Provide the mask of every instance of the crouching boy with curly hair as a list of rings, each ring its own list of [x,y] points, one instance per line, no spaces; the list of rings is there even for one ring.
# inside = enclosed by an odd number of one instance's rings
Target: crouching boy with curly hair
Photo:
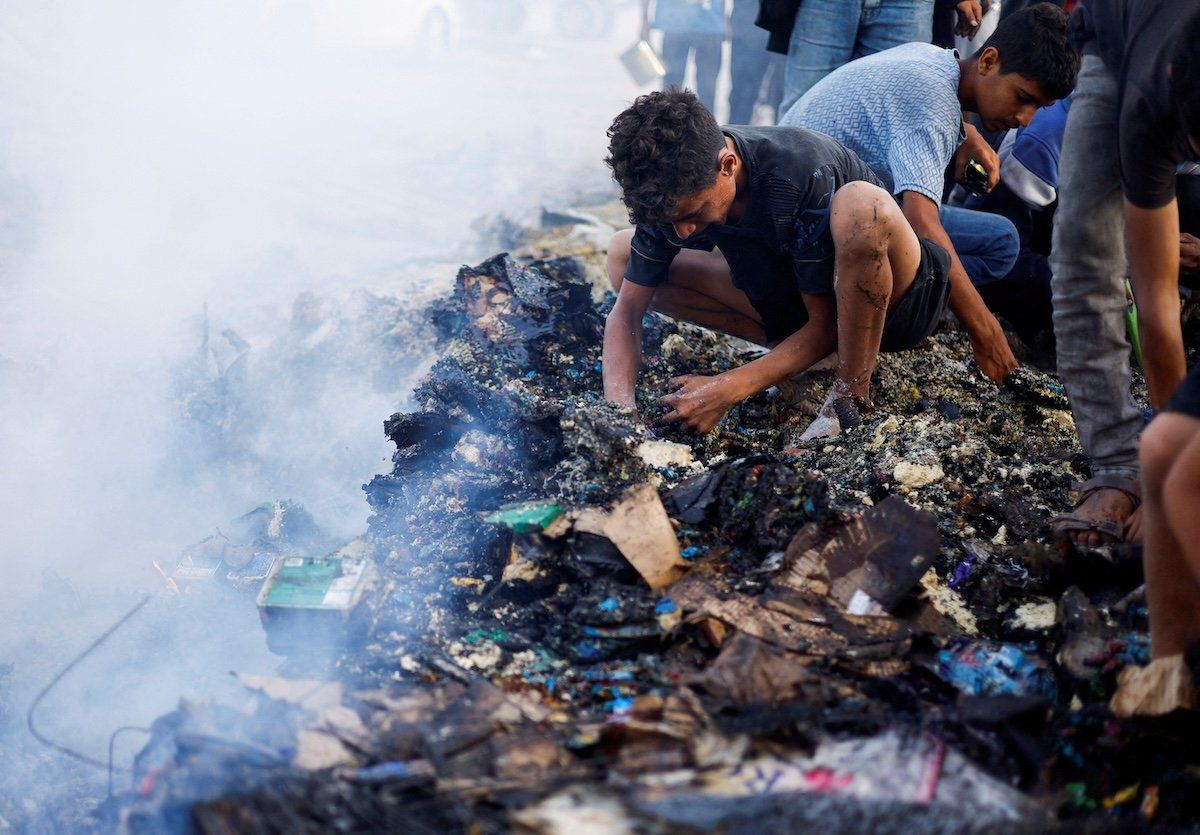
[[[684,376],[670,381],[678,389],[660,398],[671,410],[665,417],[698,432],[711,431],[735,404],[805,370],[837,350],[837,379],[803,440],[832,435],[858,424],[870,409],[870,379],[879,351],[899,351],[919,344],[935,330],[946,307],[949,291],[949,256],[942,247],[916,236],[900,209],[869,168],[855,154],[825,135],[795,127],[721,127],[691,92],[672,90],[642,96],[612,122],[608,159],[636,229],[619,232],[610,243],[607,272],[618,295],[605,328],[603,374],[606,399],[635,409],[634,387],[641,360],[642,317],[649,308],[769,347],[765,356],[715,376]]]

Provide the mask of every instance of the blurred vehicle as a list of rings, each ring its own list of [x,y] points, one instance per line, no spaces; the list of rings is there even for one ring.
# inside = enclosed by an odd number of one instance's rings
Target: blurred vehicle
[[[457,0],[263,0],[262,11],[263,27],[269,35],[301,45],[312,45],[322,49],[413,47],[437,51],[451,46],[457,41],[461,27],[460,11]]]

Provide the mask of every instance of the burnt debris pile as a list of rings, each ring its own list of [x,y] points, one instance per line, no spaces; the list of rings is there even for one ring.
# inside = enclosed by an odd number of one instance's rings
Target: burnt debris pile
[[[156,728],[149,750],[175,762],[138,763],[175,781],[204,780],[216,756],[259,764],[259,778],[200,795],[172,790],[160,778],[133,805],[143,828],[168,806],[154,797],[185,797],[189,822],[201,832],[440,831],[570,833],[585,819],[598,831],[788,831],[817,824],[830,831],[986,831],[1082,824],[1178,824],[1195,818],[1198,779],[1186,764],[1198,738],[1195,720],[1170,708],[1195,700],[1194,678],[1186,665],[1134,682],[1122,670],[1149,660],[1137,553],[1068,553],[1049,544],[1044,523],[1082,474],[1066,399],[1054,377],[1028,370],[999,390],[974,369],[964,335],[946,328],[920,350],[884,357],[875,380],[876,413],[845,435],[804,446],[797,441],[831,381],[831,372],[813,371],[787,392],[771,391],[743,403],[708,437],[661,425],[656,398],[676,375],[717,373],[752,357],[755,349],[655,315],[647,318],[638,411],[648,422],[602,402],[600,363],[604,308],[572,260],[518,261],[505,255],[460,272],[454,295],[430,308],[441,355],[415,391],[419,411],[391,416],[385,430],[396,446],[392,469],[365,487],[374,514],[356,552],[372,556],[377,578],[364,600],[363,636],[344,645],[336,665],[338,684],[279,679],[246,681],[258,705],[238,721],[238,738],[217,752],[196,728],[212,718],[193,706]],[[268,707],[284,715],[268,737],[251,733]],[[194,741],[191,770],[174,754]]]

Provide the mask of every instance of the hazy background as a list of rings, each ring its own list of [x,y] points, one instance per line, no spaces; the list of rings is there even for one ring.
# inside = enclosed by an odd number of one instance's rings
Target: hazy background
[[[22,725],[29,696],[144,592],[163,593],[149,561],[171,563],[180,549],[263,501],[294,498],[334,535],[348,537],[362,531],[368,511],[359,486],[389,466],[382,420],[408,403],[408,390],[427,356],[420,326],[403,315],[449,286],[458,264],[493,254],[478,230],[480,219],[502,213],[517,217],[611,190],[603,158],[609,121],[638,92],[615,57],[635,40],[639,16],[636,2],[567,0],[133,0],[0,0],[0,442],[0,748],[0,831],[5,805],[68,794],[69,781],[100,778],[84,769],[46,770],[61,760],[32,744]],[[183,696],[215,695],[229,668],[271,670],[251,598],[226,603],[228,612],[159,600],[48,699],[41,715],[46,728],[98,756],[116,724],[148,722]],[[450,10],[446,21],[428,17],[440,5]]]
[[[329,0],[310,4],[247,0],[76,2],[4,3],[0,63],[6,94],[0,105],[0,375],[4,404],[0,427],[0,544],[7,586],[26,585],[47,565],[108,576],[144,568],[144,546],[164,547],[178,534],[200,533],[264,500],[289,496],[306,504],[326,526],[351,528],[366,516],[357,491],[387,457],[379,422],[402,403],[408,391],[376,392],[345,367],[306,405],[291,403],[276,438],[253,438],[263,466],[223,489],[171,466],[186,441],[171,430],[177,395],[169,372],[199,345],[195,316],[205,310],[215,332],[232,327],[257,356],[285,333],[296,295],[311,290],[332,310],[359,288],[403,298],[442,290],[458,263],[479,256],[471,224],[483,214],[521,212],[605,186],[604,129],[617,110],[637,92],[614,57],[636,30],[636,6],[611,2],[616,18],[608,37],[562,38],[554,25],[555,0],[524,2],[524,22],[507,32],[480,30],[488,3],[456,3],[460,24],[435,54],[416,48],[418,16],[438,5],[420,0]],[[345,455],[335,479],[303,466],[315,456],[325,464],[340,443]],[[348,519],[344,492],[353,499],[359,519]]]

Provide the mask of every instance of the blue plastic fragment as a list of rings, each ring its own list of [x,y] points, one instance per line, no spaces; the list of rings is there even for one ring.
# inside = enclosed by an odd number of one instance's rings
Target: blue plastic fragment
[[[615,598],[610,597],[603,600],[598,604],[598,608],[602,611],[607,612],[612,612],[618,609],[621,603]]]
[[[581,641],[576,644],[576,652],[579,657],[583,659],[589,659],[596,658],[602,655],[602,651],[598,643],[594,641]]]
[[[957,589],[965,583],[970,577],[976,563],[976,556],[972,553],[968,553],[966,557],[959,563],[955,566],[947,584],[952,589]]]
[[[631,710],[635,699],[628,697],[618,697],[608,703],[608,707],[612,713],[626,713]]]
[[[988,696],[1006,694],[1025,696],[1038,694],[1053,699],[1055,688],[1050,671],[1015,644],[990,644],[983,642],[968,642],[938,652],[938,675],[963,693],[974,696]]]
[[[536,378],[537,374],[537,370],[530,370],[525,376],[527,380],[532,380]]]
[[[1121,641],[1122,645],[1116,657],[1125,665],[1144,666],[1150,664],[1150,645],[1149,636],[1137,633],[1132,632],[1122,635]]]
[[[358,769],[353,772],[353,778],[358,781],[365,782],[385,782],[391,780],[400,779],[410,776],[413,772],[409,765],[400,761],[389,761]]]
[[[668,598],[662,598],[657,603],[655,607],[655,615],[671,614],[679,609],[674,602]]]
[[[699,546],[690,546],[685,548],[681,549],[681,556],[685,559],[693,559],[701,554],[702,550]]]
[[[633,681],[633,671],[625,670],[616,670],[594,669],[585,671],[584,676],[586,680],[603,682],[614,681]]]

